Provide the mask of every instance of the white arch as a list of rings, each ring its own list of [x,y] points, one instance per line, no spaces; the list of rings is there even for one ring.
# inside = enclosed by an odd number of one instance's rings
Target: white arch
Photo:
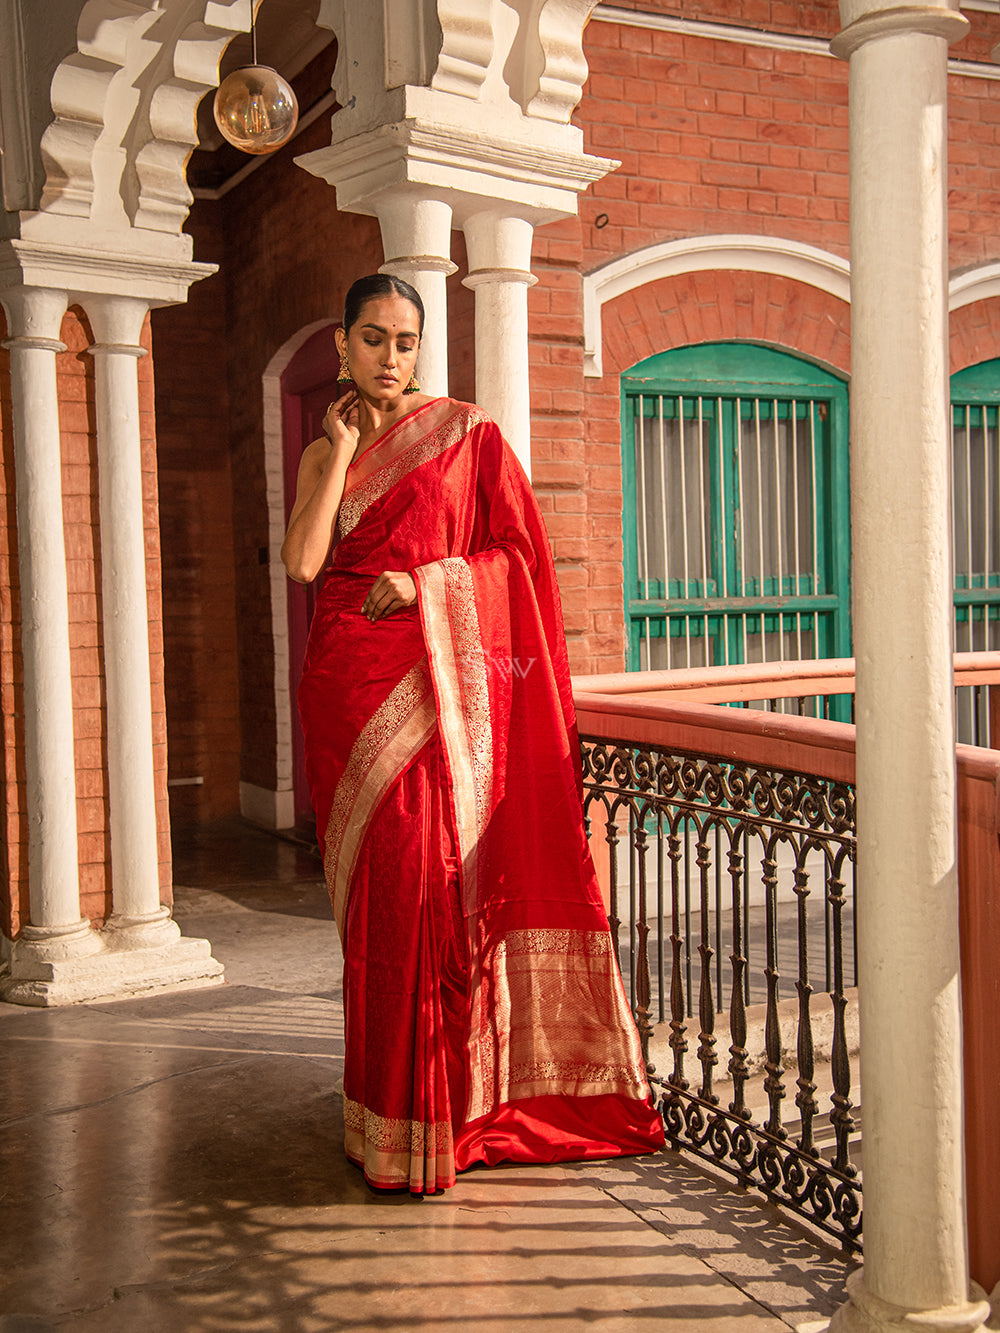
[[[276,743],[275,765],[276,771],[275,790],[271,792],[240,781],[240,812],[255,822],[273,828],[289,828],[295,823],[292,709],[290,674],[287,580],[280,554],[285,528],[286,500],[284,478],[281,377],[296,354],[316,332],[335,323],[334,319],[320,319],[299,329],[273,354],[262,375],[263,433],[266,495],[268,515],[268,564],[274,661],[274,684]]]
[[[786,277],[811,285],[849,303],[850,299],[849,262],[842,257],[810,245],[791,240],[754,235],[725,234],[684,238],[654,245],[618,258],[583,277],[583,304],[586,376],[603,375],[601,315],[604,303],[634,289],[665,277],[706,270],[741,270]]]
[[[1000,296],[1000,263],[992,262],[965,271],[952,276],[949,283],[949,311],[955,310],[974,302]]]
[[[850,265],[845,258],[806,244],[780,238],[733,234],[691,237],[647,247],[616,259],[583,277],[583,303],[586,377],[602,376],[602,310],[605,302],[662,278],[698,271],[734,270],[764,273],[803,282],[850,304]],[[991,262],[952,275],[949,282],[949,311],[953,311],[977,301],[1000,297],[1000,262]]]

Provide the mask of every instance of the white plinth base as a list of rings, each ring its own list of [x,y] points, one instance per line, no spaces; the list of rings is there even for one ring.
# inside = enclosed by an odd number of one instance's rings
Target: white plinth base
[[[91,1001],[128,998],[160,991],[196,988],[222,984],[224,967],[212,957],[209,940],[180,937],[176,924],[158,921],[154,936],[147,943],[136,937],[148,931],[114,927],[92,934],[98,948],[85,955],[52,958],[33,941],[19,939],[6,947],[8,973],[0,979],[0,998],[10,1003],[41,1007],[57,1006]]]
[[[907,1333],[973,1333],[986,1327],[991,1311],[984,1293],[975,1283],[971,1284],[971,1300],[967,1304],[931,1310],[913,1310],[888,1303],[876,1297],[866,1289],[862,1269],[850,1275],[847,1282],[849,1301],[828,1321],[809,1322],[798,1326],[797,1333]]]
[[[241,815],[247,820],[264,828],[275,830],[292,828],[295,824],[295,809],[294,794],[292,790],[274,790],[266,789],[241,781],[239,787]]]

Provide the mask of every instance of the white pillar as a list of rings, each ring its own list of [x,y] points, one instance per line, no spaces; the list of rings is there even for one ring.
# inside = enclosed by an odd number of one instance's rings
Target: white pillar
[[[94,333],[95,380],[101,550],[104,657],[107,701],[107,738],[113,910],[108,927],[128,933],[127,940],[136,945],[178,938],[180,931],[160,902],[154,771],[137,360],[146,353],[138,343],[148,304],[139,299],[102,295],[83,298]]]
[[[830,1322],[836,1333],[913,1329],[955,1332],[980,1328],[990,1310],[969,1284],[965,1212],[952,661],[952,597],[947,347],[946,81],[948,44],[968,28],[960,14],[934,5],[892,8],[885,0],[841,0],[845,29],[833,44],[836,54],[850,58],[850,165],[852,299],[852,514],[857,712],[858,854],[864,881],[857,905],[864,1120],[864,1267],[849,1283],[850,1300]]]
[[[10,350],[24,693],[30,923],[13,947],[12,978],[4,993],[16,987],[23,970],[30,974],[35,963],[86,956],[100,949],[102,944],[80,912],[73,720],[66,563],[62,506],[60,438],[55,355],[66,347],[58,338],[67,303],[66,292],[24,287],[2,293],[11,335],[3,345]]]
[[[385,260],[379,271],[394,275],[409,283],[418,291],[424,304],[425,322],[416,372],[423,392],[441,396],[448,394],[448,331],[446,278],[457,269],[450,259],[452,210],[448,203],[408,191],[381,198],[375,206],[381,230]]]
[[[476,395],[478,403],[494,418],[528,475],[531,471],[527,288],[538,280],[530,272],[533,226],[529,221],[491,209],[473,214],[464,223],[470,270],[463,284],[475,290]]]

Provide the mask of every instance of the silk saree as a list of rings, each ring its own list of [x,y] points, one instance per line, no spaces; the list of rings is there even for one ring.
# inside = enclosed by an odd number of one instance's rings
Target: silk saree
[[[432,1192],[453,1185],[456,1173],[478,1162],[575,1160],[653,1151],[663,1144],[583,829],[578,748],[559,598],[547,535],[530,485],[494,422],[476,406],[436,398],[401,420],[350,465],[330,563],[317,600],[299,695],[310,784],[329,891],[343,944],[346,1041],[344,1100],[346,1154],[376,1187]],[[384,570],[409,570],[417,586],[417,604],[371,624],[360,610],[371,584]]]

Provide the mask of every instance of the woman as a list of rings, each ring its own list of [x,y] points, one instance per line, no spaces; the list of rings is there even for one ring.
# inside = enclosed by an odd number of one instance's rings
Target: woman
[[[375,1187],[431,1192],[453,1185],[456,1172],[477,1162],[570,1160],[650,1151],[663,1145],[663,1128],[652,1106],[582,826],[578,751],[559,601],[546,534],[529,484],[495,424],[476,406],[419,394],[413,374],[424,319],[416,290],[388,275],[373,275],[351,287],[337,344],[349,388],[323,419],[326,436],[305,449],[282,557],[293,579],[315,579],[334,549],[312,623],[299,697],[307,764],[327,880],[345,950],[345,1150]]]

